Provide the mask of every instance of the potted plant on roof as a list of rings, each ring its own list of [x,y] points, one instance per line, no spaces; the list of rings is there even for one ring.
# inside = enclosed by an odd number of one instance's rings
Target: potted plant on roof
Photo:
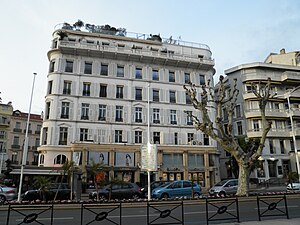
[[[62,40],[66,37],[68,36],[67,33],[61,30],[57,32],[58,37],[59,35],[59,40],[61,41]]]
[[[73,24],[74,28],[78,31],[80,31],[80,28],[84,26],[84,22],[78,19],[78,21]]]
[[[68,23],[64,22],[62,28],[63,29],[69,30],[73,30],[73,26]]]

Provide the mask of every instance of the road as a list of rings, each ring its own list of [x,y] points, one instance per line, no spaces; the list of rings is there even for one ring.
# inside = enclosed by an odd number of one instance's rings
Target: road
[[[164,202],[158,205],[152,201],[148,209],[150,215],[149,220],[149,224],[160,224],[164,223],[175,224],[181,224],[182,220],[186,224],[196,225],[197,224],[206,224],[206,207],[208,207],[208,215],[212,220],[219,219],[229,218],[229,220],[223,221],[210,221],[209,224],[215,224],[223,222],[237,222],[237,214],[241,222],[248,221],[258,221],[258,206],[256,197],[251,197],[247,198],[239,198],[238,203],[238,213],[235,199],[230,199],[225,202],[218,200],[212,200],[206,205],[205,199],[195,200],[190,201],[186,200],[181,205],[181,201]],[[118,204],[111,205],[86,205],[82,208],[78,205],[54,205],[53,210],[53,225],[80,225],[82,217],[82,224],[100,224],[107,225],[111,224],[134,225],[142,225],[147,224],[147,203],[141,202],[139,203],[122,203],[121,211]],[[14,225],[21,224],[25,216],[32,213],[38,213],[38,221],[42,224],[50,224],[51,212],[51,207],[39,209],[38,207],[28,206],[25,208],[18,208],[19,206],[10,211],[9,225]],[[273,218],[286,218],[284,199],[280,196],[275,198],[273,195],[272,199],[261,199],[259,202],[260,212],[264,215],[274,215],[267,218],[262,217],[262,220]],[[287,203],[288,213],[290,218],[300,218],[300,195],[287,195]],[[0,224],[6,224],[8,212],[7,206],[0,207]],[[220,212],[226,208],[225,213],[221,214],[216,213],[218,209]],[[266,210],[271,208],[276,204],[275,210]],[[120,222],[120,212],[122,216]],[[35,222],[30,224],[39,224]],[[273,216],[276,214],[281,216]],[[184,215],[182,218],[182,212]]]

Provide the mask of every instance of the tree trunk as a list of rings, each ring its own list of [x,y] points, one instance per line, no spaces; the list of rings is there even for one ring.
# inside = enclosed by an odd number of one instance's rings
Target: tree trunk
[[[239,179],[238,187],[236,195],[239,196],[248,196],[249,186],[249,179],[250,169],[248,165],[244,165],[243,162],[241,163],[239,163],[239,176],[238,181]]]

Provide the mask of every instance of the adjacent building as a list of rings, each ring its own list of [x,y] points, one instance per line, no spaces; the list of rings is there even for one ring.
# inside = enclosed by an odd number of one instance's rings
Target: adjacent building
[[[218,161],[218,153],[215,142],[202,133],[195,130],[189,113],[193,112],[200,116],[200,112],[195,112],[190,100],[182,86],[191,82],[199,87],[209,80],[213,81],[214,69],[214,61],[212,57],[212,53],[207,45],[187,42],[180,40],[164,39],[157,35],[150,35],[129,33],[122,29],[114,29],[108,25],[104,26],[86,25],[89,32],[64,24],[61,29],[55,30],[53,34],[52,46],[48,53],[49,64],[48,87],[45,102],[45,112],[41,137],[41,145],[38,149],[39,155],[39,167],[46,167],[59,168],[67,160],[73,160],[83,173],[83,179],[89,180],[89,168],[93,162],[103,164],[106,179],[117,178],[121,180],[144,183],[147,179],[145,174],[140,169],[140,151],[141,145],[146,144],[149,136],[151,144],[157,144],[158,152],[158,171],[152,174],[151,180],[167,180],[190,179],[198,180],[203,186],[207,187],[219,180]],[[150,132],[148,136],[148,121],[150,125]]]
[[[237,86],[240,92],[235,113],[234,123],[235,135],[239,137],[257,138],[261,137],[262,129],[259,106],[256,98],[252,91],[251,83],[257,84],[271,78],[272,84],[271,94],[277,93],[277,96],[271,99],[267,106],[266,113],[267,117],[272,123],[272,127],[268,134],[262,155],[259,159],[261,160],[260,166],[253,172],[251,176],[261,181],[276,177],[286,178],[289,171],[297,171],[295,156],[295,145],[299,148],[300,144],[299,138],[300,132],[299,126],[300,118],[300,92],[297,88],[299,87],[300,81],[299,52],[286,53],[283,48],[279,54],[271,53],[264,62],[244,64],[225,70],[227,84],[230,86],[233,84],[233,79],[237,79],[238,84]],[[220,157],[220,161],[221,171],[221,178],[232,177],[232,171],[228,162],[228,156],[223,152]],[[294,135],[296,139],[296,145],[293,140]],[[290,107],[288,103],[288,97],[290,101]]]

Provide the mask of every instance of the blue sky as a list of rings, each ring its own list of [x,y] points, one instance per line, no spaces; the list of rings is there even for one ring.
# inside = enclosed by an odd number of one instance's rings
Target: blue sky
[[[37,73],[31,113],[41,113],[44,109],[44,98],[46,91],[48,65],[47,52],[50,48],[52,34],[56,25],[64,22],[73,23],[80,19],[84,22],[99,25],[108,24],[112,26],[125,28],[130,32],[158,34],[166,38],[172,36],[174,40],[180,36],[181,40],[208,44],[215,60],[216,76],[222,74],[224,70],[240,64],[263,61],[270,52],[279,52],[280,48],[285,48],[287,52],[299,50],[300,36],[300,0],[253,0],[249,1],[237,0],[190,0],[185,1],[169,0],[153,0],[149,1],[137,0],[112,0],[108,1],[100,0],[1,0],[0,18],[2,22],[0,40],[1,45],[0,50],[0,91],[3,104],[11,101],[15,108],[28,113],[33,76],[33,72]]]

